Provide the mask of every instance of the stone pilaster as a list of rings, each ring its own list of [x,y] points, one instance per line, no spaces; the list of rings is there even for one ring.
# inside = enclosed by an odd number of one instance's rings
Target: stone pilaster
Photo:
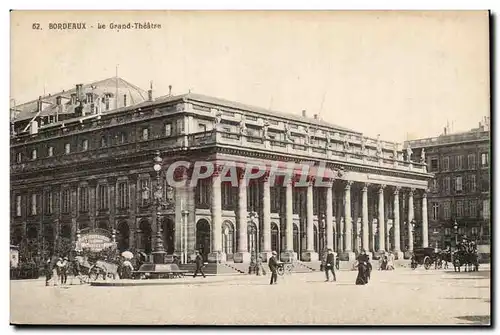
[[[355,259],[355,255],[352,248],[352,234],[353,226],[352,228],[351,205],[351,189],[352,181],[347,181],[344,190],[345,191],[344,196],[344,213],[345,233],[344,237],[345,241],[345,249],[341,256],[342,259],[350,261]]]
[[[309,183],[307,187],[306,204],[306,219],[307,217],[306,226],[306,251],[302,253],[302,260],[307,261],[318,261],[318,253],[314,249],[314,219],[313,206],[314,202],[313,195],[314,194],[313,190],[314,180],[308,182]]]
[[[385,185],[380,185],[378,192],[379,193],[378,210],[378,222],[379,244],[379,252],[384,252],[385,250],[385,224],[384,203],[384,191]]]
[[[334,249],[334,239],[333,216],[333,194],[332,185],[328,185],[326,189],[326,227],[327,245],[327,249],[332,249],[332,252]]]
[[[414,242],[413,240],[412,221],[414,221],[414,189],[410,189],[409,193],[408,194],[408,251],[413,251],[413,246]]]
[[[263,260],[267,261],[271,255],[272,250],[271,249],[271,206],[270,185],[269,181],[268,176],[265,176],[262,181],[263,183],[262,195],[262,199],[263,219],[262,217],[263,225],[262,227],[263,231],[263,250],[261,253]]]
[[[399,201],[399,195],[400,187],[395,187],[394,192],[394,227],[394,235],[393,233],[394,239],[394,246],[393,250],[395,255],[397,259],[403,259],[403,254],[401,250],[400,241],[401,239],[400,234],[401,236],[400,227],[400,214],[399,210],[400,206]]]
[[[296,258],[293,249],[293,185],[291,181],[285,185],[286,189],[285,194],[285,216],[286,232],[285,247],[285,251],[281,255],[281,260],[284,261],[288,260],[291,258]]]
[[[242,172],[239,177],[238,208],[238,214],[237,218],[239,223],[238,230],[239,243],[238,244],[238,252],[234,256],[234,262],[239,263],[250,262],[251,256],[248,250],[248,228],[247,193],[247,180],[244,176],[244,173]]]
[[[370,254],[370,238],[369,240],[370,227],[371,223],[369,222],[368,203],[368,190],[369,184],[367,183],[363,186],[362,193],[362,220],[363,224],[362,233],[362,247],[368,255],[369,252]]]
[[[429,245],[428,236],[429,238],[428,227],[428,221],[427,200],[427,194],[426,190],[423,191],[422,200],[422,247],[428,247]]]
[[[222,262],[227,258],[222,253],[222,207],[221,184],[220,167],[217,167],[214,172],[212,176],[211,212],[212,224],[212,252],[209,254],[208,259],[211,262]]]

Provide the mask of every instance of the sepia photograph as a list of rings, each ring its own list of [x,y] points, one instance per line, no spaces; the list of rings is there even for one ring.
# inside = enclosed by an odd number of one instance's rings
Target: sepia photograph
[[[10,307],[10,325],[119,325],[346,326],[491,326],[491,82],[490,39],[491,13],[487,10],[412,11],[256,10],[252,11],[154,10],[93,11],[11,10],[10,15]]]

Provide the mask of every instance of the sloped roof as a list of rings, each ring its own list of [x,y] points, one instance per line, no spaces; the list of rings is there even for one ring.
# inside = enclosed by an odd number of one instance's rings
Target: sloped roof
[[[192,101],[196,101],[243,110],[255,112],[263,115],[267,115],[298,122],[302,122],[315,125],[329,127],[350,133],[361,134],[360,132],[337,125],[329,123],[323,120],[305,117],[298,115],[287,113],[273,111],[264,108],[227,100],[219,98],[190,92],[188,93],[174,98],[184,98]],[[172,99],[173,97],[163,96],[154,101],[158,102],[163,100],[167,101]]]
[[[118,90],[117,108],[124,107],[123,96],[127,95],[127,105],[133,105],[147,100],[147,92],[121,78],[112,77],[102,80],[86,84],[82,84],[82,94],[93,93],[95,97],[95,101],[106,93],[110,93],[114,96]],[[59,112],[60,114],[69,113],[74,113],[75,106],[70,105],[69,101],[71,94],[76,93],[76,87],[53,94],[42,96],[43,108],[39,115],[42,116],[52,115],[56,113],[56,108],[60,108],[56,104],[56,100],[58,96],[62,96],[62,106]],[[30,119],[36,115],[38,111],[38,99],[15,106],[11,111],[11,121],[18,121]],[[84,110],[89,108],[89,106],[84,105]],[[115,109],[114,105],[109,109]]]

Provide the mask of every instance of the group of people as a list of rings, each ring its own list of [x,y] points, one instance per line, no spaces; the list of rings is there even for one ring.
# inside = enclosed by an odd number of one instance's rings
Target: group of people
[[[48,259],[45,264],[45,271],[46,281],[45,285],[49,287],[51,280],[54,286],[59,285],[67,285],[68,275],[73,276],[77,276],[79,273],[79,263],[75,260],[70,262],[68,257],[59,257],[54,264],[54,259]]]

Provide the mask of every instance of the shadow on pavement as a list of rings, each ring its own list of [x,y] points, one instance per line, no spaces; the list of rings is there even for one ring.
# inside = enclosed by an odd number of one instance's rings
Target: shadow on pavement
[[[487,315],[479,315],[475,316],[462,316],[456,317],[457,319],[467,321],[472,322],[472,325],[491,325],[491,316]]]

